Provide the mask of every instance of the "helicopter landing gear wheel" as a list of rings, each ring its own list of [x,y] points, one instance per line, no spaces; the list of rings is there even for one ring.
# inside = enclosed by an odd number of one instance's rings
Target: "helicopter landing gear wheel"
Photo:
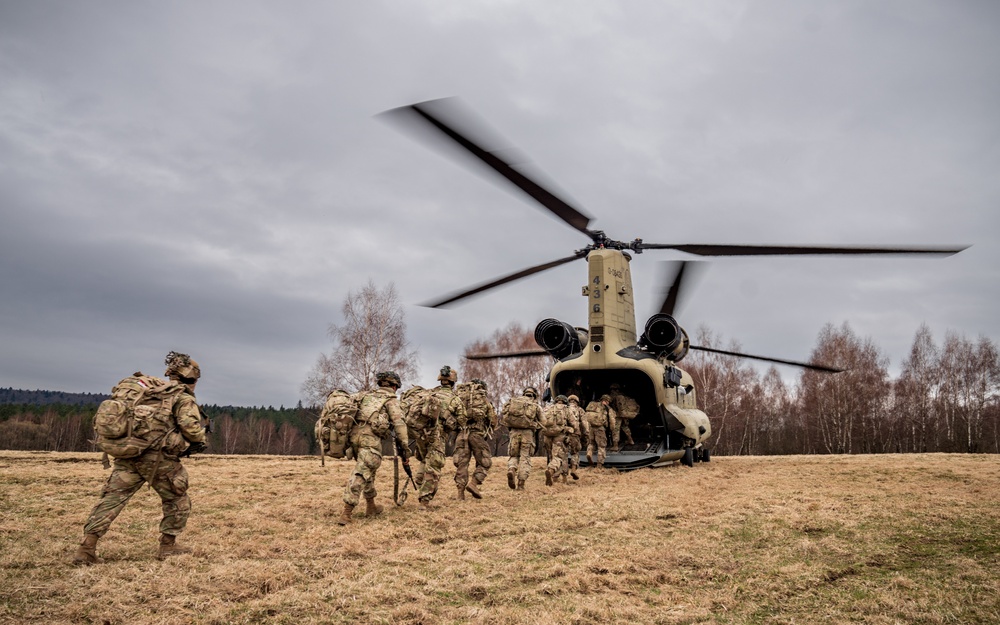
[[[710,451],[708,448],[704,448],[702,452],[702,462],[708,463],[710,460],[711,456]]]
[[[693,448],[689,447],[685,448],[683,457],[681,459],[681,464],[689,467],[693,467],[694,461],[694,453]]]

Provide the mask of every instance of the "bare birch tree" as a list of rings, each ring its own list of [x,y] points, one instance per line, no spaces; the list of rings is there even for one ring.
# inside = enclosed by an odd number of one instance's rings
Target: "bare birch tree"
[[[394,370],[404,382],[416,376],[417,352],[411,349],[406,336],[405,315],[395,287],[392,283],[380,289],[370,280],[361,290],[349,292],[342,307],[343,324],[330,324],[328,333],[334,347],[329,354],[321,354],[301,388],[308,405],[321,405],[331,390],[341,388],[352,392],[375,387],[375,374],[385,370]]]

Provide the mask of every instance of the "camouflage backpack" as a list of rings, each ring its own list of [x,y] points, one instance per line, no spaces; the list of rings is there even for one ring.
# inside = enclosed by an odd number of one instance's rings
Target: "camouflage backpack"
[[[420,386],[414,386],[403,393],[401,400],[401,407],[404,413],[406,423],[408,427],[416,431],[426,431],[436,426],[442,411],[442,407],[436,396],[431,391]]]
[[[535,400],[526,396],[518,396],[510,399],[503,408],[501,423],[509,428],[522,429],[534,429],[536,426],[532,419],[537,407]]]
[[[585,417],[589,425],[593,427],[605,427],[609,425],[607,408],[599,401],[592,401],[587,405]]]
[[[547,436],[555,436],[565,433],[565,428],[568,422],[569,414],[569,407],[564,404],[555,404],[544,410],[542,418],[542,433]]]
[[[638,415],[640,408],[636,400],[626,395],[617,395],[615,399],[615,408],[618,415],[621,419],[629,420],[634,418]]]
[[[475,425],[481,427],[487,428],[494,424],[490,424],[489,400],[485,389],[477,384],[470,382],[460,384],[455,387],[455,393],[459,396],[465,407],[467,415],[467,421],[469,426]]]
[[[315,426],[315,434],[320,447],[321,462],[326,455],[335,458],[345,458],[350,430],[355,424],[359,406],[355,397],[343,390],[338,389],[331,392],[327,399]]]
[[[135,458],[152,447],[162,448],[169,434],[174,431],[173,406],[185,388],[179,384],[136,372],[131,376],[120,381],[111,391],[111,397],[100,404],[94,418],[94,428],[97,435],[96,445],[109,456],[121,459]]]
[[[372,391],[364,394],[360,400],[356,418],[357,423],[362,426],[368,425],[374,435],[381,438],[388,434],[391,423],[383,408],[388,401],[395,398],[395,394],[381,393],[377,391]]]

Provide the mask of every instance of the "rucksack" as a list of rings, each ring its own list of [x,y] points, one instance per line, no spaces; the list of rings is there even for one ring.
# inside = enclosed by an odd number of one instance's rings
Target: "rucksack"
[[[568,420],[568,406],[560,404],[555,404],[546,409],[543,413],[542,420],[542,433],[547,436],[556,436],[564,433]]]
[[[111,397],[99,405],[94,418],[94,428],[97,435],[96,445],[109,456],[119,459],[135,458],[154,446],[163,447],[168,434],[174,430],[173,407],[185,387],[173,381],[167,381],[138,372],[120,381],[111,391]]]
[[[359,406],[355,397],[343,390],[337,389],[330,393],[315,425],[316,438],[320,445],[321,459],[327,455],[334,458],[345,458],[349,434],[356,421]]]
[[[522,429],[536,429],[536,424],[532,418],[537,410],[537,405],[534,400],[526,396],[519,396],[509,400],[502,410],[502,423],[509,428]]]
[[[630,420],[634,418],[638,415],[640,408],[636,400],[626,395],[617,395],[615,398],[615,407],[617,414],[621,419]]]
[[[480,385],[469,382],[460,384],[455,387],[455,393],[459,396],[465,407],[467,415],[467,422],[470,426],[475,425],[488,428],[493,425],[490,421],[489,400],[486,391]]]
[[[382,438],[388,434],[391,423],[388,416],[382,409],[388,401],[395,398],[395,393],[383,393],[376,390],[365,393],[360,400],[356,418],[357,423],[362,426],[367,425],[375,436]]]
[[[405,420],[408,427],[416,431],[426,431],[436,426],[442,411],[441,403],[432,391],[419,386],[414,386],[403,393],[401,400],[401,407],[404,412]]]
[[[587,406],[585,417],[589,425],[593,427],[604,427],[608,426],[608,416],[607,409],[600,401],[592,401]]]

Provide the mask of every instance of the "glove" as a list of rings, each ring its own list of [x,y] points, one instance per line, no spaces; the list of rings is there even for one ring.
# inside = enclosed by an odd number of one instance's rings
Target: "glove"
[[[207,444],[203,442],[192,442],[186,450],[185,450],[183,455],[188,456],[204,452],[207,448]]]

